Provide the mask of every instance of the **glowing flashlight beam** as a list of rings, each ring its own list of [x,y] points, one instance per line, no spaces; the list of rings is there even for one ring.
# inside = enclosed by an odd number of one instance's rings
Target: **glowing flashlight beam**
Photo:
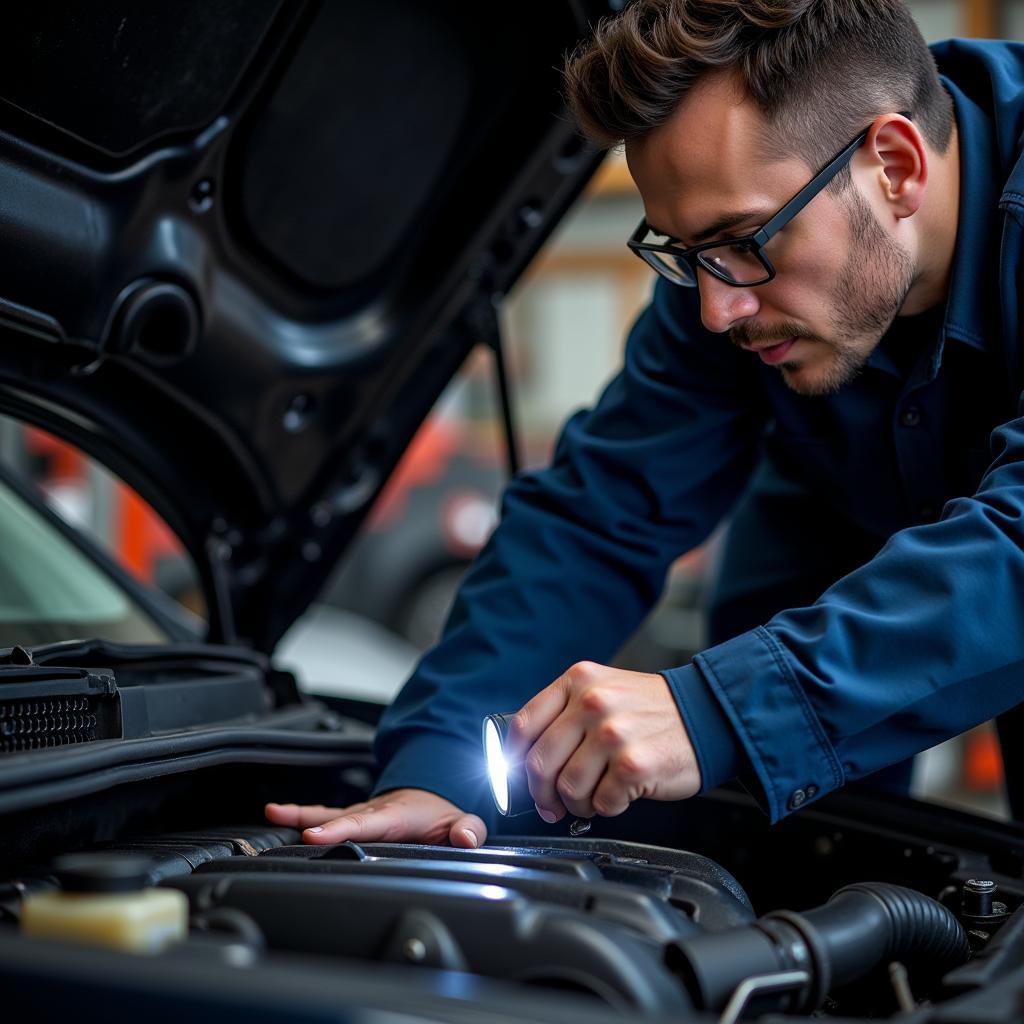
[[[485,723],[485,751],[491,790],[499,811],[503,815],[509,812],[509,791],[508,766],[503,753],[501,739],[496,724],[488,718]]]

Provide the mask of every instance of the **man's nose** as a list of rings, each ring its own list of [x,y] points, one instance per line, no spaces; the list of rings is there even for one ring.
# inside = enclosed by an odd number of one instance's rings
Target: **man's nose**
[[[701,319],[707,329],[715,333],[724,333],[740,322],[757,314],[760,309],[760,302],[754,289],[750,287],[736,287],[727,284],[700,267],[697,274],[700,302]]]

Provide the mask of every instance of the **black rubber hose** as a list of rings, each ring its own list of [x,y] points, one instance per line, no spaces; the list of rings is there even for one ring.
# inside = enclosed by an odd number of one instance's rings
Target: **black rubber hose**
[[[741,982],[754,975],[799,970],[806,972],[809,980],[802,990],[777,997],[778,1008],[790,1012],[809,1012],[819,1007],[832,986],[844,986],[867,975],[877,966],[896,960],[935,979],[968,959],[969,949],[965,931],[950,911],[933,899],[911,889],[884,883],[858,883],[838,890],[824,906],[801,913],[782,910],[769,913],[753,924],[686,939],[676,945],[675,969],[681,974],[698,1008],[720,1010]]]
[[[884,883],[857,883],[838,890],[824,906],[799,915],[814,928],[826,953],[832,985],[842,986],[860,978],[879,965],[897,960],[939,976],[968,960],[969,946],[964,929],[951,912],[940,903],[912,889]],[[800,928],[794,914],[785,918]]]

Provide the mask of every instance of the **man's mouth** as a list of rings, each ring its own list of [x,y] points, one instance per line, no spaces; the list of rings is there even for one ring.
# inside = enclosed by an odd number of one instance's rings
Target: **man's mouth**
[[[765,364],[776,365],[784,360],[792,347],[799,339],[795,337],[791,337],[780,342],[754,347],[749,345],[748,350],[756,353]]]

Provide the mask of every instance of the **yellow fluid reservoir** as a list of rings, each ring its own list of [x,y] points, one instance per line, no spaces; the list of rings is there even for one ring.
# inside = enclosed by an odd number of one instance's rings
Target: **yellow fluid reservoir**
[[[149,872],[154,864],[145,858],[110,853],[69,854],[56,860],[53,866],[63,890],[26,895],[21,907],[21,928],[26,935],[94,945],[143,954],[160,952],[170,944],[186,939],[188,924],[188,900],[180,891],[149,887]]]

